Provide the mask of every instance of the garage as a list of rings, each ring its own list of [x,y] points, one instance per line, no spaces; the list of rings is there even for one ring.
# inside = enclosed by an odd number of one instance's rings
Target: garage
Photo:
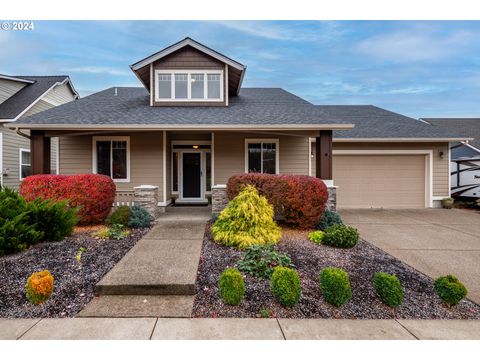
[[[426,154],[395,155],[335,154],[333,158],[333,177],[335,185],[338,186],[337,195],[337,208],[425,208],[428,203],[426,199],[426,172]]]

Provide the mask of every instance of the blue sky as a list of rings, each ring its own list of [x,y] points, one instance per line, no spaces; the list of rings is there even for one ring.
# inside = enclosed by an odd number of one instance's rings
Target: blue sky
[[[33,75],[68,74],[82,96],[113,86],[140,86],[139,82],[130,70],[129,65],[187,36],[191,37],[248,66],[244,87],[281,87],[317,104],[372,104],[414,117],[457,116],[480,116],[480,22],[444,21],[268,21],[151,21],[35,21],[35,31],[0,31],[0,73]]]

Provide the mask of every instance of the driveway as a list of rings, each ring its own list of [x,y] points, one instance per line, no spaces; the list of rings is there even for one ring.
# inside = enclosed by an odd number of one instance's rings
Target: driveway
[[[452,209],[453,210],[437,209],[403,210],[362,209],[356,210],[343,210],[339,211],[345,223],[358,229],[362,238],[389,253],[422,272],[433,278],[450,273],[458,277],[466,286],[468,290],[468,298],[480,304],[480,240],[480,213],[466,210]]]

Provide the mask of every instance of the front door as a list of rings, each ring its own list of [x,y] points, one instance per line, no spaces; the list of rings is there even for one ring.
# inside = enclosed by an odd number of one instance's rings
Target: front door
[[[182,157],[182,199],[203,199],[202,188],[201,180],[202,176],[201,166],[202,162],[201,156],[201,152],[183,152]]]

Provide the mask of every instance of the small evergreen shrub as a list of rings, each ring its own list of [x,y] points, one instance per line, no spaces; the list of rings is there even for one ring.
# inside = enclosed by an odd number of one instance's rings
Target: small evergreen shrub
[[[319,230],[309,233],[308,238],[311,241],[317,244],[321,244],[325,234],[324,233],[323,231]]]
[[[270,279],[275,267],[279,266],[288,267],[294,267],[293,263],[288,255],[284,253],[275,251],[272,245],[253,245],[248,247],[243,258],[238,263],[239,270],[252,276],[266,279]]]
[[[343,222],[340,216],[337,212],[328,210],[326,208],[319,223],[318,222],[317,229],[324,231],[329,227],[330,227],[337,224],[343,224]]]
[[[393,308],[398,306],[402,304],[403,300],[403,289],[401,284],[398,278],[393,274],[392,275],[384,272],[375,272],[373,279],[373,285],[378,295],[386,305]]]
[[[119,224],[125,226],[127,226],[130,218],[130,207],[126,205],[122,205],[115,209],[107,220],[107,223],[110,225]]]
[[[0,256],[11,254],[26,250],[28,246],[32,245],[40,241],[43,236],[43,232],[36,230],[35,224],[30,224],[29,218],[27,213],[21,213],[12,218],[4,219],[6,218],[0,218]]]
[[[224,270],[220,276],[218,284],[220,290],[220,294],[225,304],[230,305],[238,305],[243,298],[245,290],[244,285],[244,281],[240,271],[234,268],[228,268]]]
[[[344,225],[337,224],[327,228],[325,231],[324,237],[322,241],[323,244],[341,248],[351,248],[357,244],[359,237],[358,230],[352,227]]]
[[[323,269],[320,274],[320,289],[324,297],[327,302],[338,307],[339,306],[344,304],[350,300],[352,296],[352,293],[348,274],[344,270],[337,268],[332,267]]]
[[[273,219],[273,208],[268,203],[265,197],[259,195],[257,191],[254,187],[249,185],[242,190],[239,195],[229,202],[227,206],[220,214],[217,220],[211,229],[212,236],[214,241],[220,244],[228,246],[234,246],[240,249],[245,249],[252,245],[256,245],[273,244],[279,241],[281,234],[280,229]]]
[[[445,301],[449,306],[453,306],[458,304],[461,300],[465,298],[467,294],[467,290],[465,286],[453,275],[447,275],[436,279],[434,285],[435,290],[439,297]]]
[[[101,229],[93,233],[92,232],[92,236],[98,239],[106,240],[109,239],[121,240],[125,238],[125,237],[129,235],[129,231],[124,229],[126,228],[123,225],[119,224],[115,224],[107,228]]]
[[[44,271],[34,273],[28,278],[25,286],[25,290],[26,296],[30,303],[37,305],[42,303],[46,301],[51,295],[53,291],[54,282],[54,278],[48,270],[42,270]]]
[[[299,301],[301,294],[301,285],[300,280],[298,274],[296,270],[280,266],[275,268],[275,269],[271,277],[271,290],[273,294],[279,303],[286,307],[292,307]]]
[[[153,218],[147,210],[143,207],[135,205],[135,206],[131,207],[130,210],[130,218],[128,222],[128,227],[135,228],[146,228],[150,227],[154,219]]]

